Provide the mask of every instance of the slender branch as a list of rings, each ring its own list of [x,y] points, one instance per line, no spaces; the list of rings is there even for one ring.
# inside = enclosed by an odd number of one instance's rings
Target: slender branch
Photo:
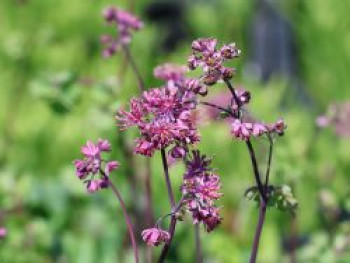
[[[246,142],[247,147],[249,151],[250,156],[254,172],[255,180],[256,181],[259,192],[260,195],[264,202],[267,203],[267,199],[264,187],[261,180],[258,167],[256,158],[254,150],[252,145],[249,139]]]
[[[243,105],[242,104],[237,95],[234,88],[233,87],[229,80],[225,80],[225,82],[227,85],[227,86],[231,93],[236,104],[239,108]]]
[[[176,206],[172,208],[172,212],[171,213],[164,216],[158,220],[156,224],[157,226],[159,225],[161,220],[162,220],[167,216],[171,215],[171,221],[169,229],[170,239],[167,244],[165,244],[161,253],[161,255],[158,261],[158,263],[160,263],[164,262],[167,254],[171,245],[175,230],[177,221],[176,217],[176,213],[180,210],[183,204],[183,199],[184,201],[185,196],[182,196],[180,200]]]
[[[169,171],[167,161],[165,149],[163,149],[165,148],[161,149],[162,162],[163,166],[165,179],[168,193],[168,195],[172,211],[175,206],[175,201],[172,189],[171,182],[169,175]]]
[[[164,148],[162,148],[161,151],[162,161],[164,172],[167,187],[169,200],[171,205],[171,210],[174,211],[176,207],[175,206],[175,202],[173,193],[170,179],[169,175],[169,171],[167,162],[166,153]],[[164,246],[161,253],[158,263],[160,263],[164,262],[172,242],[175,230],[177,221],[175,214],[173,214],[171,218],[171,220],[169,228],[170,239],[169,240]]]
[[[183,199],[184,201],[185,196],[183,195],[180,200],[176,206],[172,208],[172,212],[171,213],[164,216],[158,220],[156,225],[159,225],[161,220],[165,218],[167,216],[171,215],[171,221],[169,229],[170,239],[167,244],[165,244],[161,253],[161,255],[158,261],[160,263],[164,262],[165,259],[170,247],[174,234],[176,226],[177,221],[176,214],[181,208],[183,204]]]
[[[252,251],[249,263],[254,263],[256,262],[257,252],[258,254],[259,243],[263,226],[265,218],[266,212],[266,204],[264,200],[261,200],[260,205],[259,213],[259,217],[258,224],[256,230],[253,244]]]
[[[158,261],[158,263],[163,263],[165,260],[167,254],[171,245],[175,231],[177,220],[174,214],[171,218],[171,220],[169,230],[170,237],[169,241],[165,244],[162,250],[160,257]]]
[[[231,111],[228,109],[226,109],[215,104],[214,104],[207,102],[200,102],[200,104],[201,104],[212,107],[216,109],[220,110],[229,114],[234,117],[235,117],[235,116],[232,111]]]
[[[127,210],[124,202],[118,190],[111,180],[108,179],[108,182],[110,187],[119,201],[120,205],[121,205],[122,209],[125,219],[128,230],[133,248],[134,251],[135,263],[138,263],[139,261],[138,247],[136,241],[131,220],[127,212]],[[107,179],[107,177],[103,172],[103,174]]]
[[[271,164],[273,151],[273,143],[274,145],[273,138],[272,139],[271,134],[268,133],[267,135],[269,140],[269,153],[268,157],[267,168],[265,178],[265,192],[267,195],[268,191],[269,177]]]
[[[160,226],[162,219],[163,221],[166,217],[171,216],[176,216],[176,213],[179,212],[182,207],[183,203],[183,201],[185,198],[185,196],[182,196],[180,200],[177,204],[172,210],[170,213],[164,215],[158,219],[155,225],[158,227]]]
[[[202,251],[201,246],[200,233],[199,224],[197,223],[194,225],[195,229],[195,238],[196,254],[196,263],[202,263],[203,261]]]
[[[128,46],[124,45],[123,46],[124,53],[127,59],[130,63],[132,69],[136,77],[138,82],[138,86],[141,93],[146,90],[145,84],[140,72],[132,56]]]

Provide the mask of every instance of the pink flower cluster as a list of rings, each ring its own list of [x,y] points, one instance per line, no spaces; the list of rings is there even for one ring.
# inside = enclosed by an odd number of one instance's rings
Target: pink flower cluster
[[[143,27],[143,23],[135,16],[126,11],[113,7],[108,7],[103,11],[103,15],[105,20],[108,24],[113,24],[117,27],[118,33],[118,37],[114,37],[110,35],[103,35],[101,38],[101,43],[106,47],[103,53],[103,57],[109,57],[113,55],[118,49],[122,45],[130,44],[131,40],[132,31],[138,31]]]
[[[155,150],[159,150],[173,144],[177,145],[171,151],[179,152],[186,148],[188,144],[197,143],[200,139],[198,133],[191,120],[190,112],[191,104],[185,96],[179,96],[177,87],[165,87],[158,89],[152,89],[143,93],[142,98],[135,98],[130,101],[130,112],[121,110],[116,118],[120,121],[122,128],[127,128],[133,126],[137,126],[140,132],[140,136],[137,140],[137,145],[135,149],[135,153],[152,156]]]
[[[197,103],[196,95],[206,93],[205,89],[197,80],[184,77],[185,70],[183,67],[169,64],[165,64],[156,68],[154,72],[155,76],[166,81],[165,87],[151,89],[143,93],[141,97],[130,99],[130,111],[120,110],[116,118],[119,120],[121,128],[124,129],[134,126],[138,127],[140,133],[140,137],[136,141],[135,153],[150,156],[154,155],[154,151],[173,145],[170,151],[171,156],[175,158],[181,158],[188,150],[188,145],[194,144],[198,142],[200,138],[191,116],[190,111],[196,107]]]
[[[203,223],[207,232],[211,231],[222,222],[219,214],[219,210],[215,205],[215,201],[219,199],[223,194],[219,192],[221,187],[220,183],[220,179],[218,175],[214,174],[210,166],[212,160],[204,155],[201,155],[199,151],[192,151],[192,158],[186,162],[187,169],[184,175],[184,179],[181,188],[182,194],[186,197],[184,203],[189,211],[192,213],[193,223],[197,224],[201,222]]]
[[[157,246],[161,244],[162,243],[166,243],[169,241],[170,237],[170,233],[161,229],[157,228],[148,228],[150,229],[145,229],[141,234],[143,239],[146,243],[147,245],[152,246]]]
[[[235,72],[235,68],[225,67],[224,62],[238,57],[240,54],[240,50],[236,48],[234,43],[228,45],[224,45],[219,49],[217,49],[217,40],[213,38],[203,38],[193,41],[192,46],[192,54],[188,60],[188,65],[191,70],[193,70],[200,66],[203,69],[204,73],[201,79],[205,85],[214,85],[217,81],[230,79],[234,76]]]
[[[159,79],[166,81],[169,81],[180,82],[185,78],[185,74],[187,71],[187,67],[185,66],[177,65],[169,63],[165,63],[156,67],[154,70],[154,76]]]
[[[7,229],[4,227],[0,227],[0,239],[2,239],[6,237],[7,233]]]
[[[115,170],[119,167],[119,163],[117,161],[113,161],[105,162],[102,158],[101,154],[104,152],[109,152],[111,149],[110,143],[106,140],[98,139],[98,142],[95,144],[89,141],[81,149],[81,151],[84,156],[84,159],[75,160],[74,164],[76,168],[76,174],[78,178],[86,183],[87,191],[90,193],[96,192],[100,189],[107,188],[109,184],[108,182],[108,178],[111,172]],[[94,177],[99,174],[99,179]]]
[[[329,126],[333,129],[336,134],[341,137],[350,137],[350,101],[345,101],[347,102],[330,104],[325,115],[321,115],[316,119],[316,123],[319,127],[323,128]]]
[[[278,120],[276,123],[270,124],[265,124],[257,122],[243,122],[239,119],[235,119],[231,125],[231,134],[236,138],[243,140],[249,140],[252,136],[257,137],[267,133],[274,133],[278,135],[283,135],[285,128],[286,130],[286,125],[282,119]]]

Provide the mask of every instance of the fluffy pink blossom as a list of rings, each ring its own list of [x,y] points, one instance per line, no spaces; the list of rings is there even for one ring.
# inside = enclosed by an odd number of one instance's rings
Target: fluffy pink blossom
[[[132,32],[140,30],[143,26],[143,24],[139,18],[128,12],[118,8],[112,7],[108,7],[103,11],[103,15],[106,22],[110,25],[114,24],[116,26],[118,33],[118,37],[113,37],[109,35],[103,35],[101,38],[101,42],[105,47],[103,52],[103,56],[107,58],[113,55],[118,50],[121,45],[125,45],[130,43],[131,41]]]
[[[334,131],[338,136],[343,137],[350,137],[350,101],[345,101],[347,102],[337,103],[330,104],[325,115],[319,116],[317,119],[317,125],[322,128],[327,127],[327,126],[334,130]]]
[[[224,62],[238,57],[240,54],[240,50],[236,48],[235,44],[225,45],[220,48],[222,49],[217,49],[217,40],[213,38],[201,38],[193,41],[192,46],[192,55],[188,59],[188,63],[189,69],[193,70],[200,66],[204,72],[202,79],[203,83],[207,85],[212,85],[221,79],[225,80],[233,77],[235,73],[235,69],[224,66]]]
[[[263,135],[267,133],[273,133],[279,135],[283,135],[286,128],[287,127],[285,123],[282,119],[277,120],[275,123],[270,124],[266,124],[258,122],[243,122],[239,119],[235,119],[231,125],[231,134],[236,138],[243,140],[249,140],[252,136],[254,137],[258,137]]]
[[[152,246],[157,246],[161,244],[162,243],[166,243],[170,240],[170,236],[169,232],[163,230],[158,228],[152,228],[148,229],[145,229],[141,234],[143,239],[146,243],[147,245]]]
[[[186,71],[187,73],[187,67],[179,65],[177,65],[169,63],[165,63],[165,64],[157,66],[154,70],[154,76],[159,79],[166,81],[172,80],[177,81],[181,81],[185,76]]]
[[[104,188],[108,188],[108,177],[112,171],[116,170],[119,166],[119,163],[116,161],[111,161],[107,162],[102,159],[102,153],[111,151],[111,146],[108,140],[98,139],[97,144],[89,141],[85,145],[81,147],[81,151],[85,158],[76,160],[73,162],[75,166],[76,170],[76,174],[78,178],[86,183],[87,192],[92,193]],[[96,176],[98,177],[96,180]]]
[[[221,185],[219,176],[213,173],[212,169],[210,167],[211,159],[203,155],[201,155],[199,151],[192,151],[192,156],[186,163],[186,170],[181,188],[183,196],[185,196],[184,203],[188,210],[192,213],[193,223],[203,223],[208,233],[211,231],[221,222],[221,218],[219,214],[219,210],[215,205],[215,201],[219,199],[222,195],[220,192]]]
[[[135,126],[140,130],[140,137],[136,139],[137,144],[135,148],[135,153],[149,156],[153,155],[154,151],[162,149],[174,144],[180,147],[185,147],[189,144],[194,144],[200,140],[197,130],[192,121],[189,112],[192,106],[193,100],[186,96],[186,92],[176,87],[165,86],[164,88],[152,89],[143,93],[140,98],[133,98],[130,103],[130,111],[120,110],[116,117],[119,121],[119,126],[124,129]]]
[[[2,239],[6,237],[7,233],[7,229],[4,227],[0,227],[0,239]]]

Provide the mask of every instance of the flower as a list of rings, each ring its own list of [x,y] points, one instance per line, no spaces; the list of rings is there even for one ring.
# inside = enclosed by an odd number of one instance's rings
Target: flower
[[[103,11],[103,15],[105,20],[108,24],[115,24],[118,32],[118,37],[113,37],[109,35],[103,35],[101,38],[101,42],[105,47],[103,52],[103,56],[107,58],[111,56],[118,50],[121,45],[125,45],[131,42],[132,31],[137,31],[141,29],[143,25],[139,18],[128,12],[118,8],[112,7],[108,7]]]
[[[162,243],[167,243],[170,239],[170,233],[161,229],[157,228],[148,228],[150,229],[145,229],[141,234],[143,239],[146,243],[147,245],[152,246],[157,246],[161,244]]]
[[[152,89],[143,93],[141,97],[130,99],[130,111],[120,110],[116,117],[122,130],[135,126],[140,130],[140,137],[136,139],[136,146],[134,152],[141,155],[152,156],[154,151],[162,149],[174,144],[185,149],[189,144],[193,144],[199,141],[200,139],[191,117],[189,110],[193,107],[193,100],[190,94],[180,88],[170,85],[164,87]],[[178,147],[175,155],[180,156],[180,150]]]
[[[250,139],[251,135],[252,135],[253,125],[252,123],[247,123],[243,122],[239,119],[235,119],[233,123],[231,125],[231,134],[235,137],[242,140],[246,140]]]
[[[165,64],[157,66],[154,70],[154,76],[159,79],[166,81],[172,80],[175,81],[179,81],[183,79],[184,79],[186,71],[187,71],[187,67],[179,65],[177,65],[169,63],[165,63]]]
[[[267,133],[273,133],[279,135],[283,135],[286,128],[286,126],[285,122],[281,119],[278,120],[274,123],[270,124],[266,124],[259,122],[243,122],[239,119],[235,119],[231,125],[231,134],[236,138],[247,141],[252,137],[250,136],[258,137],[263,135]]]
[[[0,239],[2,239],[6,237],[7,233],[7,229],[4,227],[0,227]]]
[[[317,119],[317,125],[321,128],[327,127],[327,126],[331,127],[338,136],[348,138],[346,137],[350,137],[350,104],[349,100],[341,103],[334,103],[330,105],[329,106],[325,115],[319,116]]]
[[[186,170],[181,188],[183,196],[185,196],[184,203],[188,210],[192,215],[193,223],[203,223],[207,232],[212,231],[217,225],[221,223],[221,218],[219,214],[219,210],[215,205],[215,201],[219,199],[223,194],[219,192],[221,188],[220,177],[214,173],[210,167],[211,159],[203,155],[201,155],[199,151],[193,151],[192,154],[191,159],[186,162]]]
[[[108,140],[98,139],[97,144],[87,140],[87,144],[81,147],[81,152],[85,158],[76,160],[73,162],[75,166],[76,170],[76,174],[78,178],[86,183],[87,192],[92,193],[104,188],[107,188],[109,183],[108,181],[108,177],[112,171],[116,170],[119,166],[119,163],[116,161],[111,161],[107,162],[103,160],[101,156],[103,152],[108,152],[111,150],[111,146]],[[98,179],[94,178],[99,175]]]
[[[192,42],[192,55],[188,59],[188,66],[190,70],[193,70],[200,66],[204,72],[201,78],[204,84],[209,85],[214,85],[217,81],[230,79],[234,76],[235,72],[234,68],[225,67],[224,62],[238,57],[241,51],[237,49],[234,43],[227,45],[223,45],[221,49],[217,49],[217,40],[213,38],[201,38]]]

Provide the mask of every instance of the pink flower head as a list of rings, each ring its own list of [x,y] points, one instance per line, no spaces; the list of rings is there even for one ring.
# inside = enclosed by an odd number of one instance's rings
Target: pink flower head
[[[0,227],[0,239],[2,239],[6,237],[7,233],[7,229],[4,227]]]
[[[252,123],[242,123],[241,120],[237,119],[235,119],[233,123],[231,125],[231,134],[235,137],[242,140],[248,140],[252,134],[252,129],[253,127]]]
[[[349,138],[350,136],[350,101],[345,101],[345,102],[329,104],[326,114],[317,118],[317,123],[319,127],[325,127],[329,126],[330,127],[334,130],[335,134],[341,137]]]
[[[99,155],[100,153],[100,148],[96,145],[94,144],[90,141],[88,141],[87,144],[81,147],[81,152],[87,157],[94,157]]]
[[[118,26],[120,28],[124,30],[125,29],[129,29],[138,30],[142,28],[143,27],[143,23],[137,17],[130,13],[124,10],[114,7],[109,7],[104,10],[103,11],[103,15],[107,23],[110,23],[115,22]]]
[[[98,180],[92,180],[88,182],[87,185],[87,190],[89,193],[93,193],[99,190],[100,188],[100,184]]]
[[[176,82],[177,81],[184,79],[186,71],[187,71],[187,67],[173,64],[167,63],[156,67],[154,70],[154,76],[159,79],[166,81],[172,80]]]
[[[103,54],[104,57],[107,58],[113,55],[118,50],[121,45],[125,45],[131,42],[132,31],[138,31],[143,27],[143,23],[137,17],[130,13],[121,9],[113,7],[107,7],[103,12],[104,18],[109,25],[114,23],[118,31],[118,37],[114,37],[106,35],[101,37],[101,42],[105,47]]]
[[[212,53],[216,51],[217,40],[213,38],[201,38],[192,42],[192,48],[194,51],[206,53]]]
[[[78,178],[86,183],[87,191],[90,193],[96,192],[100,189],[108,187],[108,177],[112,171],[116,170],[119,166],[119,163],[115,161],[111,161],[107,162],[103,160],[101,156],[103,152],[107,152],[111,150],[111,146],[108,140],[97,139],[99,140],[96,144],[90,141],[88,141],[82,148],[81,146],[81,151],[84,156],[84,158],[80,160],[76,160],[73,162],[75,166],[76,170],[76,174]],[[94,178],[98,175],[99,179]]]
[[[186,152],[187,151],[183,148],[184,147],[177,146],[173,147],[170,151],[170,155],[171,157],[176,159],[177,158],[183,158],[185,156]]]
[[[152,246],[157,246],[161,244],[162,243],[166,243],[170,240],[170,236],[169,232],[163,230],[158,228],[152,228],[148,229],[145,229],[141,234],[143,239],[146,243],[147,245]]]
[[[108,140],[98,139],[97,147],[98,147],[100,151],[102,151],[107,152],[111,150],[111,145]]]
[[[235,43],[234,43],[227,45],[223,45],[221,49],[220,50],[221,55],[226,59],[232,59],[238,57],[240,57],[239,56],[241,52],[238,48],[237,50]]]
[[[279,135],[283,135],[287,126],[284,121],[283,119],[281,119],[277,120],[275,123],[268,125],[268,127],[269,131],[275,133]]]
[[[107,162],[105,168],[105,172],[107,176],[113,171],[117,169],[118,167],[119,169],[119,162],[115,161],[109,161],[111,162]]]
[[[219,199],[223,194],[219,192],[221,188],[220,180],[219,176],[213,173],[210,167],[211,159],[206,157],[205,155],[201,155],[199,151],[192,151],[193,155],[191,157],[186,163],[186,170],[181,188],[183,196],[186,196],[184,203],[192,215],[193,223],[198,223],[202,222],[205,226],[207,231],[209,232],[215,228],[221,221],[218,211],[219,211],[214,202]]]
[[[201,38],[193,41],[192,46],[192,54],[188,60],[188,65],[190,70],[194,70],[198,67],[202,68],[204,73],[202,77],[203,82],[207,85],[213,85],[218,81],[222,79],[223,80],[231,79],[235,73],[235,69],[224,66],[224,62],[227,60],[233,59],[239,56],[240,52],[236,47],[235,44],[226,45],[222,46],[220,50],[217,49],[217,40],[213,38]]]
[[[248,140],[252,136],[258,137],[269,132],[270,128],[268,128],[265,124],[257,122],[252,123],[250,122],[243,122],[239,119],[235,119],[233,123],[231,125],[231,134],[235,137],[242,140]]]
[[[323,115],[319,116],[316,119],[316,123],[318,127],[323,128],[329,126],[330,122],[330,120],[327,116]]]
[[[199,141],[199,136],[195,127],[188,113],[192,106],[192,101],[185,91],[173,86],[168,86],[158,89],[152,89],[143,93],[141,97],[132,99],[130,103],[130,111],[120,110],[116,117],[119,122],[119,126],[124,129],[135,126],[140,130],[140,137],[136,139],[137,144],[135,148],[135,153],[152,156],[155,150],[159,150],[173,144],[182,145],[194,144]]]

